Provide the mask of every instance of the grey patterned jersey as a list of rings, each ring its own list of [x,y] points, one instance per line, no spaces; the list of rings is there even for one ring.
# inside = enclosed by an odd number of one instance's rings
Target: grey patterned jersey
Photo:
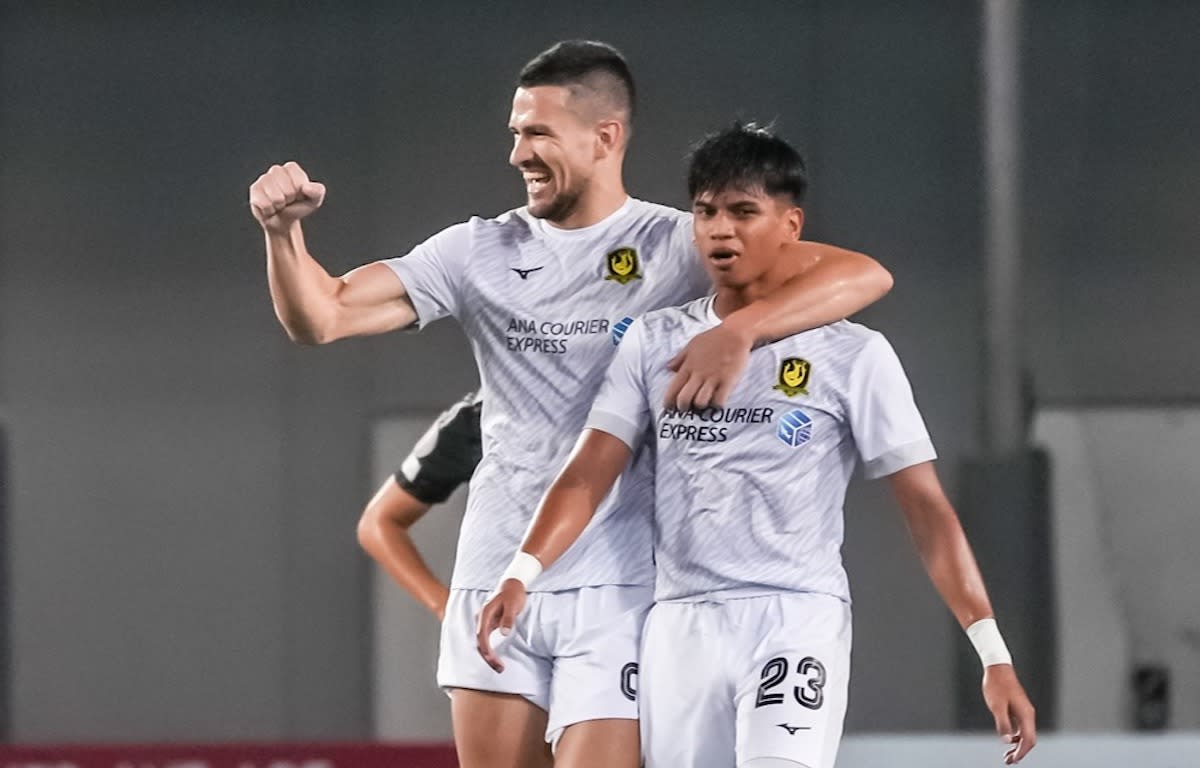
[[[471,343],[481,376],[483,458],[471,481],[468,507],[461,527],[452,587],[490,590],[519,547],[540,498],[568,457],[619,341],[632,319],[651,310],[684,302],[706,293],[708,282],[694,250],[690,214],[630,198],[621,209],[598,224],[577,230],[559,230],[519,209],[492,219],[475,218],[442,231],[402,258],[385,261],[403,281],[423,326],[447,315],[457,317]],[[638,457],[573,549],[533,585],[540,592],[609,584],[653,584],[650,519],[651,479],[646,457]]]
[[[635,448],[641,440],[652,441],[657,452],[655,507],[656,600],[707,600],[788,591],[825,593],[849,601],[849,589],[840,554],[843,536],[843,500],[852,472],[861,457],[868,477],[879,477],[936,457],[901,364],[883,334],[845,320],[791,336],[753,351],[745,374],[721,408],[682,413],[660,407],[669,377],[663,365],[686,340],[718,323],[710,296],[679,308],[651,312],[629,329],[586,424],[614,435]]]

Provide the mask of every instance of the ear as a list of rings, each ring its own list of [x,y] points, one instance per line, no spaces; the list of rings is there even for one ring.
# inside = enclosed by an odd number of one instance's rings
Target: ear
[[[799,207],[792,207],[787,214],[786,220],[789,233],[794,240],[799,240],[803,229],[805,218],[804,210]]]
[[[601,159],[621,150],[624,146],[626,130],[624,125],[620,120],[603,120],[596,124],[596,158]]]

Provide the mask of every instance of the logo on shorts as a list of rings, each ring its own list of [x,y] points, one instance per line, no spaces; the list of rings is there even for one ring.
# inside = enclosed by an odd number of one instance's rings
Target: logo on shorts
[[[781,364],[778,376],[778,383],[772,388],[781,391],[788,397],[792,397],[798,394],[808,395],[806,388],[810,378],[811,364],[803,358],[790,357],[784,359]]]
[[[631,247],[620,247],[607,254],[607,274],[604,280],[614,280],[623,285],[642,277],[639,272],[639,264],[637,251]]]
[[[780,419],[777,429],[777,437],[783,442],[793,448],[799,447],[811,440],[813,432],[813,424],[811,419],[803,410],[795,409],[784,414]]]
[[[614,346],[619,345],[623,337],[633,322],[634,318],[626,316],[612,326],[612,342]]]
[[[793,726],[785,723],[781,723],[776,726],[786,729],[790,736],[801,730],[812,730],[812,726]]]

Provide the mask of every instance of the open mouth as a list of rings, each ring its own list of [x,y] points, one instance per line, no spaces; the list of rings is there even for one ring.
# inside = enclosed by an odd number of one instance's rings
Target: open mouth
[[[527,193],[531,196],[535,196],[544,191],[551,182],[552,178],[549,172],[535,171],[537,172],[527,172],[522,175],[526,185]]]
[[[718,265],[730,265],[738,258],[738,253],[731,249],[720,248],[709,252],[708,257],[711,261]]]

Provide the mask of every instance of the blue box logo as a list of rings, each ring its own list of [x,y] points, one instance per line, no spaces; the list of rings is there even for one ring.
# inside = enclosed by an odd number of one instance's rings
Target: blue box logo
[[[791,447],[796,448],[808,442],[812,438],[813,426],[812,419],[802,410],[796,409],[786,413],[780,418],[777,430],[777,437],[783,442]]]

